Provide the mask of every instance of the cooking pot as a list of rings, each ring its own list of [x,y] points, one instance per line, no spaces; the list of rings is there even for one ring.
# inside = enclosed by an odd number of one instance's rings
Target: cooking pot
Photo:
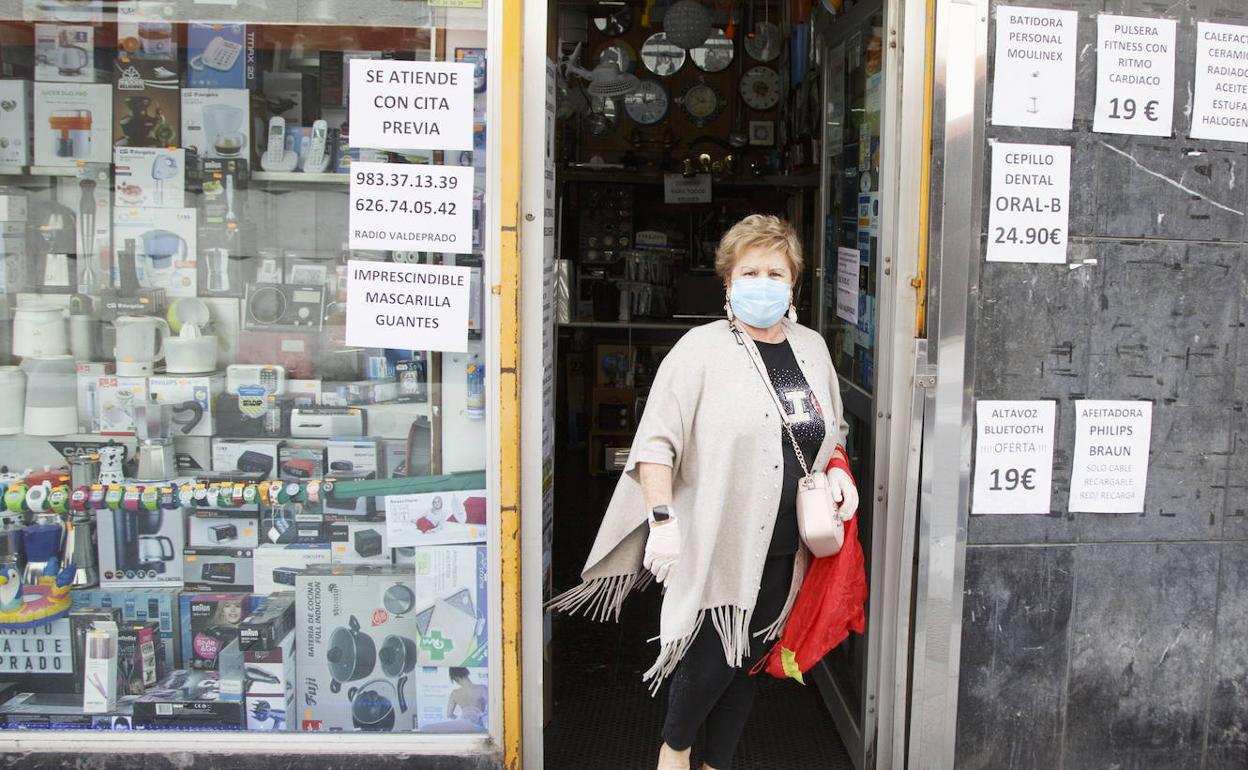
[[[375,643],[371,637],[361,632],[358,620],[352,614],[347,627],[338,627],[332,632],[326,655],[333,680],[330,688],[332,693],[338,693],[343,682],[358,680],[372,674],[376,661],[376,652]]]
[[[408,708],[402,692],[408,677],[401,677],[396,684],[387,679],[374,679],[358,687],[351,687],[348,692],[348,697],[352,702],[352,719],[354,727],[359,730],[385,732],[393,730],[396,718],[394,700],[398,701],[400,713],[405,713]],[[394,698],[389,697],[393,693]]]
[[[413,671],[417,661],[417,646],[414,640],[396,635],[387,635],[383,640],[381,647],[378,653],[382,671],[385,675],[393,677]]]
[[[408,612],[414,607],[416,599],[414,592],[411,588],[401,583],[396,583],[387,588],[383,595],[383,605],[388,612],[394,615],[402,615]]]

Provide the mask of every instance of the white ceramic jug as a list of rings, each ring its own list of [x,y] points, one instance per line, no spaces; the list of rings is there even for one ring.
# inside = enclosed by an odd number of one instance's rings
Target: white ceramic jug
[[[69,314],[68,308],[45,303],[36,302],[19,306],[15,309],[13,332],[13,354],[22,357],[47,357],[69,354],[66,320]]]

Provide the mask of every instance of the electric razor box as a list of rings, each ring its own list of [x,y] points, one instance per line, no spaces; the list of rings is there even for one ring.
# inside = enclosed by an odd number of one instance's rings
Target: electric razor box
[[[250,593],[183,593],[180,598],[182,641],[185,658],[184,664],[186,668],[216,670],[218,655],[227,645],[238,638],[240,624],[252,611],[255,602]]]
[[[203,591],[208,592],[220,591],[251,592],[254,586],[253,548],[191,548],[183,548],[184,570],[184,587],[187,592]]]
[[[294,585],[286,591],[272,594],[263,600],[258,610],[245,619],[240,626],[239,634],[240,649],[244,651],[260,651],[272,649],[281,643],[294,628],[295,620],[295,602]]]

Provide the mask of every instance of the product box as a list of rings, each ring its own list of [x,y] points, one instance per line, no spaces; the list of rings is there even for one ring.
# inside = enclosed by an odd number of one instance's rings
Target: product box
[[[382,441],[376,437],[337,437],[326,440],[327,477],[342,481],[384,478],[384,451]],[[368,516],[376,511],[375,500],[371,497],[335,497],[331,488],[324,497],[322,504],[325,513],[346,516]]]
[[[197,290],[197,210],[192,208],[164,208],[119,206],[114,209],[114,226],[113,241],[118,264],[131,259],[139,289],[163,289],[171,297],[195,297]],[[129,265],[115,276],[115,285],[124,285]]]
[[[297,576],[296,594],[297,671],[297,706],[300,731],[353,731],[410,732],[417,727],[413,708],[416,688],[411,678],[401,676],[408,665],[405,640],[417,638],[411,570],[388,567],[352,566],[313,567]],[[352,705],[363,698],[374,707],[361,716]],[[373,649],[375,656],[363,656],[365,649]]]
[[[160,647],[162,643],[157,621],[144,622],[123,622],[118,631],[117,656],[120,679],[120,691],[122,695],[140,695],[167,675]]]
[[[295,603],[294,586],[290,586],[287,590],[270,595],[260,600],[259,608],[240,624],[239,646],[242,652],[271,650],[275,648],[293,632],[295,621]]]
[[[124,55],[118,57],[113,70],[111,143],[118,146],[139,147],[159,147],[184,146],[181,137],[181,101],[180,96],[181,64],[176,61],[144,61]]]
[[[454,666],[479,667],[487,664],[487,612],[486,607],[488,567],[486,546],[482,545],[418,547],[414,560],[414,610],[418,636],[418,664],[424,666]]]
[[[419,358],[395,362],[396,377],[398,385],[397,399],[402,402],[422,403],[428,401],[428,386],[427,365],[423,356]]]
[[[316,78],[309,73],[299,72],[269,72],[264,73],[262,87],[265,97],[275,102],[288,103],[290,107],[277,114],[284,118],[288,126],[310,124],[320,116],[319,91]]]
[[[215,89],[189,88],[182,92],[182,118],[183,146],[195,149],[200,158],[249,159],[251,146],[250,131],[250,92],[245,89]]]
[[[332,551],[332,562],[336,564],[388,564],[392,563],[391,552],[386,539],[386,528],[384,522],[364,523],[334,523],[329,525],[329,534]]]
[[[83,607],[71,610],[68,617],[70,626],[72,650],[73,670],[75,674],[74,692],[83,692],[83,675],[86,669],[87,648],[86,640],[89,633],[100,628],[111,628],[115,638],[117,628],[123,623],[121,610],[117,608],[106,608]]]
[[[171,426],[173,436],[212,436],[215,432],[214,408],[217,397],[224,391],[224,377],[220,375],[166,375],[148,377],[148,396],[150,401],[159,404],[168,404],[173,407]]]
[[[94,83],[101,79],[96,66],[96,53],[94,43],[94,27],[89,25],[35,24],[34,29],[34,51],[35,55],[34,76],[36,81],[59,82]]]
[[[245,702],[225,700],[220,697],[221,688],[216,671],[196,670],[192,671],[176,671],[135,701],[132,708],[133,730],[205,730],[226,731],[241,730],[246,727]]]
[[[487,534],[487,492],[483,489],[390,496],[386,498],[386,519],[392,547],[417,546],[484,542]]]
[[[150,61],[177,62],[178,56],[178,31],[168,19],[176,18],[177,4],[160,2],[153,0],[117,0],[117,54],[139,60]]]
[[[98,550],[101,588],[109,589],[122,586],[181,586],[183,579],[184,516],[181,510],[133,511],[104,509],[98,510]]]
[[[25,166],[31,164],[32,96],[32,83],[24,80],[0,80],[0,166]]]
[[[0,680],[18,690],[41,693],[60,693],[73,692],[81,687],[81,680],[75,674],[70,618],[64,617],[47,624],[28,628],[0,629]]]
[[[147,379],[142,377],[103,376],[96,378],[94,398],[95,408],[90,411],[92,424],[101,435],[135,435],[136,429],[135,406],[147,403]]]
[[[219,439],[213,440],[213,457],[212,470],[217,471],[233,471],[237,470],[262,473],[264,478],[273,477],[277,466],[279,452],[283,442],[279,440],[251,439]]]
[[[226,591],[233,592],[251,592],[254,586],[252,548],[188,548],[183,549],[184,563],[184,585],[187,592],[199,591],[212,592]]]
[[[118,146],[114,150],[114,183],[115,199],[119,207],[183,208],[185,199],[186,151],[181,149]]]
[[[83,665],[84,690],[83,695],[83,712],[89,714],[108,714],[116,708],[118,695],[122,692],[124,683],[119,676],[119,656],[118,652],[119,636],[116,624],[97,621],[85,632],[84,645],[85,655]]]
[[[488,727],[488,669],[484,667],[474,668],[421,666],[413,674],[416,684],[416,715],[418,732],[439,734],[487,732]]]
[[[240,24],[213,22],[192,22],[187,27],[187,85],[192,88],[235,89],[254,89],[259,87],[260,71],[256,47],[257,27]]]
[[[290,503],[263,508],[260,513],[260,539],[263,544],[323,544],[328,550],[329,538],[329,525],[317,505],[305,503]]]
[[[119,703],[115,711],[109,714],[83,714],[83,694],[16,692],[0,705],[0,729],[28,731],[33,730],[130,730],[132,726],[129,703]]]
[[[291,406],[289,401],[272,394],[236,395],[225,392],[216,401],[217,433],[234,437],[269,438],[274,439],[288,435],[291,415]]]
[[[91,258],[84,258],[81,254],[77,260],[76,286],[89,287],[90,293],[95,293],[107,283],[109,277],[107,267],[111,260],[112,210],[112,169],[108,163],[84,163],[77,166],[75,175],[71,177],[57,177],[55,181],[58,199],[72,206],[81,225],[85,213],[88,220],[93,216],[94,227],[89,237],[92,242],[86,247]],[[80,230],[80,239],[86,234]]]
[[[79,419],[79,433],[99,433],[99,409],[98,390],[100,377],[113,376],[116,364],[112,361],[99,362],[79,361],[76,365],[77,387],[77,400]]]
[[[41,0],[37,2],[23,4],[22,15],[25,21],[50,21],[99,24],[104,22],[104,0]]]
[[[283,591],[294,590],[297,574],[314,565],[331,563],[331,543],[310,542],[281,544],[273,543],[261,545],[254,550],[255,594],[260,595],[268,595]]]
[[[223,511],[221,516],[202,516],[192,513],[187,520],[187,532],[188,548],[255,548],[258,544],[258,521],[256,515],[246,516],[228,516]]]
[[[107,84],[35,83],[33,88],[34,116],[34,164],[45,166],[73,166],[79,161],[111,164],[112,156],[113,89]]]
[[[245,700],[247,719],[247,729],[263,731],[293,731],[297,723],[295,697],[296,672],[295,667],[295,634],[292,630],[277,644],[265,649],[251,649],[243,652],[246,671],[246,685]]]
[[[324,478],[325,472],[325,454],[323,446],[298,446],[287,443],[283,445],[279,452],[278,477],[285,480],[294,480],[299,481]]]
[[[183,593],[180,597],[180,609],[183,640],[184,666],[191,669],[216,670],[218,656],[227,645],[238,638],[239,626],[244,618],[251,613],[254,604],[253,597],[248,593]]]
[[[173,670],[181,665],[181,634],[178,601],[179,587],[161,588],[146,588],[135,587],[122,590],[90,589],[73,590],[74,607],[121,608],[124,623],[153,621],[158,624],[161,640],[160,649],[165,670]]]

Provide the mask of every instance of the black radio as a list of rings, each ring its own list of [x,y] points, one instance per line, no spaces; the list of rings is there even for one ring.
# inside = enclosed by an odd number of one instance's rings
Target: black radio
[[[310,286],[270,283],[256,283],[247,286],[244,305],[245,309],[244,327],[250,330],[278,330],[282,329],[309,331],[321,329],[324,313],[324,286]]]

